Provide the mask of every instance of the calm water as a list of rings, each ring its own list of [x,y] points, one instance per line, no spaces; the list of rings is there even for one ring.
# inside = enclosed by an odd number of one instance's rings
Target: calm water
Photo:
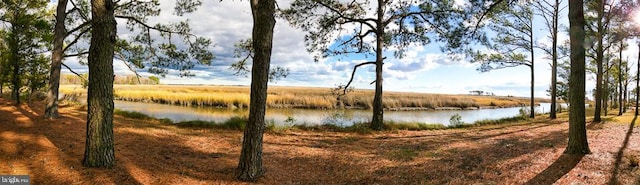
[[[194,120],[198,120],[222,122],[234,116],[248,116],[248,109],[208,108],[199,108],[137,102],[115,101],[115,107],[122,110],[137,111],[158,118],[167,118],[175,122]],[[354,123],[366,122],[371,119],[371,110],[322,110],[300,109],[267,109],[266,120],[275,122],[276,125],[295,124],[306,124],[310,125],[328,123],[335,124],[341,126],[348,126]],[[515,116],[519,114],[520,107],[507,108],[471,110],[452,110],[430,111],[385,111],[383,119],[401,122],[441,123],[447,126],[452,115],[459,114],[464,122],[471,123],[479,120],[490,119],[497,119]],[[550,108],[550,103],[543,103],[535,108],[537,113],[548,113]],[[294,121],[284,121],[292,117]]]

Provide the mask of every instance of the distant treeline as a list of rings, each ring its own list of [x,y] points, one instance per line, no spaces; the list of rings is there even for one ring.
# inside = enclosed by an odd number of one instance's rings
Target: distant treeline
[[[160,84],[160,80],[159,78],[154,76],[144,77],[138,77],[138,78],[134,75],[115,75],[114,82],[114,84],[124,84],[133,85],[137,84],[152,85],[156,85]],[[60,83],[63,85],[84,85],[88,79],[88,74],[84,73],[86,74],[81,74],[80,76],[73,74],[62,74],[61,76]]]

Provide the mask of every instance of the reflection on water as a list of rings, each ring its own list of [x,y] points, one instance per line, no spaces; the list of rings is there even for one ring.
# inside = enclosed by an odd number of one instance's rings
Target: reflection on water
[[[135,111],[157,118],[167,118],[175,122],[194,120],[199,120],[221,122],[225,121],[234,116],[248,116],[248,109],[239,109],[217,108],[208,107],[204,108],[177,106],[136,102],[115,101],[115,107],[122,110]],[[348,126],[354,123],[367,122],[371,119],[371,110],[323,110],[301,109],[267,109],[266,116],[266,121],[273,121],[276,125],[295,124],[306,124],[311,125],[327,123],[331,123],[340,126]],[[515,107],[511,108],[488,109],[470,110],[451,110],[429,111],[386,111],[383,118],[390,121],[401,122],[440,123],[445,125],[449,125],[449,120],[453,114],[459,114],[464,122],[471,123],[479,120],[490,119],[497,119],[519,115],[520,107]],[[541,105],[536,107],[536,113],[548,113],[550,108],[550,103],[541,103]]]

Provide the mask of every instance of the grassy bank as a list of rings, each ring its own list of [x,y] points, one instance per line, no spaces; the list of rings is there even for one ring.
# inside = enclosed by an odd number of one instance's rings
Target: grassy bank
[[[243,108],[249,107],[249,88],[242,86],[188,86],[166,85],[114,85],[115,98],[119,100],[157,103],[190,106],[205,106]],[[466,108],[473,107],[510,107],[528,104],[528,98],[514,97],[492,96],[453,95],[399,92],[385,92],[383,102],[384,108],[392,110],[433,109],[444,107]],[[339,103],[336,95],[331,94],[331,88],[295,87],[276,87],[269,87],[267,106],[273,108],[299,108],[322,109],[337,109]],[[346,108],[367,109],[372,108],[373,90],[355,90],[341,99]],[[67,95],[81,96],[86,94],[86,89],[73,85],[61,86],[60,91]],[[546,100],[537,99],[538,103]]]

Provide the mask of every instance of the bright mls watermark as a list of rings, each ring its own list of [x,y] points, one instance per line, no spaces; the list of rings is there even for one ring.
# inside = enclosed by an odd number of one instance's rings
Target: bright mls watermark
[[[29,185],[30,183],[30,176],[28,175],[0,175],[0,185]]]

